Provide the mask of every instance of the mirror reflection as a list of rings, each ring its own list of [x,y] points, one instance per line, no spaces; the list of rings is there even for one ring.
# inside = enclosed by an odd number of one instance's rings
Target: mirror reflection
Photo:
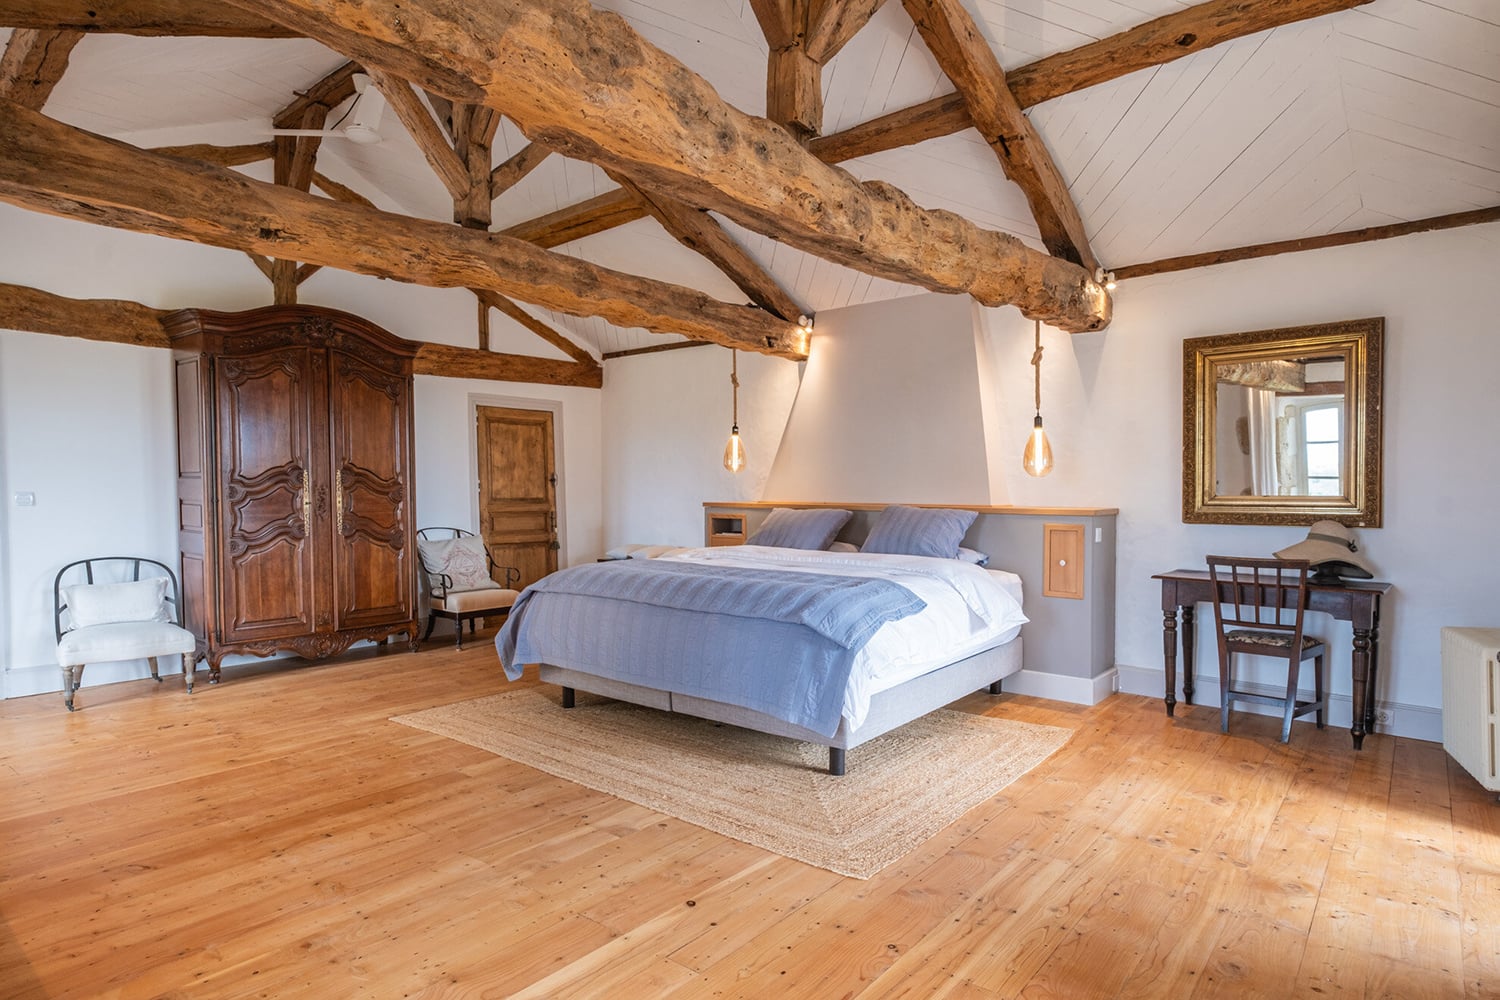
[[[1382,319],[1371,319],[1278,330],[1250,332],[1184,340],[1184,419],[1183,520],[1190,523],[1305,524],[1324,518],[1354,525],[1379,526],[1380,509],[1380,424]]]

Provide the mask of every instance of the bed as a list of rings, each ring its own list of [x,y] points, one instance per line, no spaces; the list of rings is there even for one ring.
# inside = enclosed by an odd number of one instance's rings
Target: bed
[[[848,750],[979,689],[998,691],[999,680],[1021,669],[1021,578],[958,557],[897,551],[827,551],[834,532],[812,540],[769,532],[761,541],[800,541],[800,546],[761,544],[676,550],[648,560],[632,559],[572,568],[546,578],[524,592],[495,642],[510,679],[518,679],[526,664],[537,663],[542,681],[562,686],[565,709],[578,690],[827,746],[829,773],[845,774]],[[949,526],[955,547],[974,515]]]

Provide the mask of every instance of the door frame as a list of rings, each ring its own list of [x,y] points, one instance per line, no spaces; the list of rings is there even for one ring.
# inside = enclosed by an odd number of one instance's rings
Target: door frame
[[[563,401],[509,396],[471,393],[468,397],[467,422],[469,481],[474,487],[468,491],[471,524],[480,525],[478,444],[477,425],[479,407],[495,407],[550,412],[552,419],[553,453],[553,467],[558,480],[553,498],[557,508],[558,568],[568,567],[567,503],[565,498],[566,478],[564,472]]]

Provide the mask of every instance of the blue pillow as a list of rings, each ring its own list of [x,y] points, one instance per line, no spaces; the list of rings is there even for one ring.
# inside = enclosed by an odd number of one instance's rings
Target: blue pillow
[[[774,508],[761,525],[744,544],[815,550],[826,550],[852,515],[850,511],[841,509],[798,509]]]
[[[962,538],[979,514],[975,510],[921,508],[893,505],[886,508],[876,520],[861,548],[862,552],[914,555],[956,559]]]

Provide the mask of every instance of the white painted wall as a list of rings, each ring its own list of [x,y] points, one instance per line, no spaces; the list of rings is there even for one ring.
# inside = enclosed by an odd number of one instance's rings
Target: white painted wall
[[[811,500],[991,503],[991,485],[971,304],[968,297],[926,294],[824,312],[819,316],[803,382],[766,484],[765,500]]]
[[[168,351],[0,330],[0,662],[5,696],[61,690],[53,653],[51,585],[57,569],[74,558],[103,554],[140,554],[176,566],[173,389],[171,359]],[[191,306],[233,310],[269,304],[270,285],[243,254],[58,220],[0,205],[0,280],[76,297],[129,299],[164,308]],[[474,450],[471,408],[476,398],[552,409],[557,416],[563,562],[593,559],[602,546],[601,395],[598,391],[418,375],[413,386],[418,524],[473,525]],[[427,289],[324,269],[301,287],[303,303],[347,309],[409,339],[473,345],[477,307],[467,291]],[[492,313],[492,346],[556,357],[552,348]],[[85,685],[149,676],[145,662],[89,665]],[[20,490],[36,493],[36,507],[16,507],[12,495]]]
[[[604,548],[630,543],[702,545],[704,532],[702,504],[706,501],[755,500],[762,498],[797,389],[800,363],[744,352],[738,353],[739,425],[747,457],[746,469],[735,475],[722,468],[722,458],[732,422],[730,350],[713,345],[612,359],[605,363],[603,476],[605,497]]]
[[[1201,565],[1208,552],[1267,554],[1305,536],[1306,528],[1186,525],[1180,521],[1181,351],[1184,338],[1374,316],[1386,317],[1384,527],[1357,533],[1380,578],[1395,583],[1382,622],[1380,701],[1396,707],[1395,729],[1434,740],[1441,701],[1439,629],[1446,625],[1500,625],[1495,579],[1500,530],[1495,504],[1500,478],[1494,375],[1500,368],[1500,340],[1491,303],[1493,262],[1500,257],[1500,225],[1488,225],[1128,281],[1117,291],[1114,323],[1103,333],[1070,336],[1043,326],[1042,410],[1058,463],[1047,479],[1030,479],[1019,466],[1032,411],[1032,325],[1011,308],[976,310],[981,362],[995,365],[983,405],[998,415],[1003,488],[1014,505],[1118,506],[1116,656],[1126,690],[1161,695],[1161,616],[1154,572]],[[711,469],[723,432],[717,397],[674,397],[669,421],[660,395],[676,392],[676,377],[657,380],[652,371],[671,355],[634,358],[633,391],[606,391],[606,450],[632,439],[649,439],[651,456],[698,447]],[[711,477],[658,476],[651,462],[614,464],[608,477],[610,504],[648,501],[659,517],[627,521],[642,537],[610,540],[695,542],[701,531],[700,500],[762,497],[715,487]],[[1329,671],[1335,696],[1349,697],[1351,626],[1314,614],[1313,625],[1335,647]],[[809,397],[821,387],[810,368],[795,408],[817,408],[826,424],[869,418]],[[956,438],[931,442],[943,462],[956,466],[983,463],[986,456]],[[938,406],[945,386],[972,378],[972,371],[924,374],[922,403]],[[1216,674],[1216,657],[1204,628],[1197,649],[1200,679]],[[817,337],[840,326],[837,314],[819,314]],[[835,491],[797,499],[864,500]],[[872,447],[860,459],[874,469],[884,457]],[[801,453],[802,443],[787,439],[782,455]],[[915,327],[911,341],[919,345],[932,331]],[[851,362],[872,370],[869,356]]]

